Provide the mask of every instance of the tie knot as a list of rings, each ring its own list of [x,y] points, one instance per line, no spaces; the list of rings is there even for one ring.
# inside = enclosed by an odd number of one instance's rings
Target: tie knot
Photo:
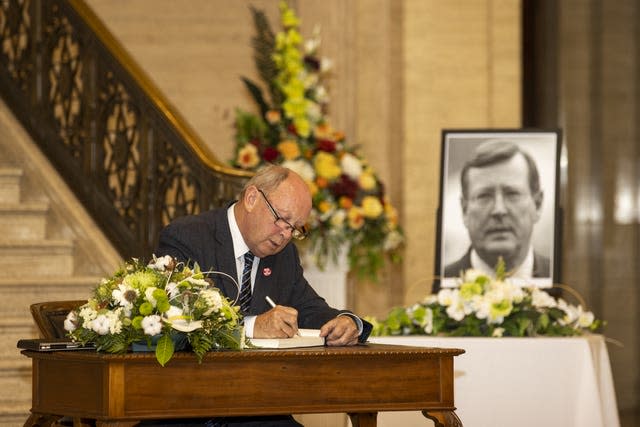
[[[254,258],[254,254],[250,251],[248,251],[244,254],[244,258],[245,262],[252,262]]]

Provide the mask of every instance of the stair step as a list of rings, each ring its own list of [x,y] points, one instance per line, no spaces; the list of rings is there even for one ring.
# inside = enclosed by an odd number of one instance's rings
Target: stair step
[[[30,360],[23,356],[21,357],[26,359],[26,364],[15,365],[10,369],[0,369],[0,381],[3,386],[0,390],[0,427],[9,426],[13,427],[24,424],[29,414],[30,409],[32,405],[31,398],[32,385],[31,382],[31,365]]]
[[[4,264],[12,267],[0,269],[0,277],[18,276],[27,272],[31,276],[48,276],[53,275],[57,276],[72,275],[74,264],[74,245],[72,241],[68,240],[27,240],[5,239],[3,236],[0,240],[0,258]]]
[[[21,189],[20,185],[23,174],[23,171],[19,168],[3,166],[5,167],[0,167],[0,202],[15,203],[19,202],[20,198]]]
[[[80,300],[89,298],[93,289],[100,283],[101,278],[96,276],[70,276],[68,277],[24,277],[18,278],[0,277],[0,292],[3,296],[3,303],[0,307],[0,318],[7,316],[12,316],[23,319],[31,319],[29,308],[31,304],[38,302],[65,300]]]
[[[46,231],[47,215],[49,208],[48,204],[35,202],[29,203],[0,203],[0,236],[6,239],[44,239],[46,235]]]
[[[29,319],[26,324],[23,319],[14,318],[10,320],[6,319],[2,319],[0,325],[0,331],[2,331],[2,335],[0,338],[0,360],[2,360],[2,364],[0,368],[7,368],[27,367],[31,364],[23,362],[28,362],[27,358],[21,355],[20,351],[17,347],[17,343],[19,339],[37,338],[40,336],[33,320]],[[0,372],[5,372],[5,377],[8,371],[3,371],[0,369]]]

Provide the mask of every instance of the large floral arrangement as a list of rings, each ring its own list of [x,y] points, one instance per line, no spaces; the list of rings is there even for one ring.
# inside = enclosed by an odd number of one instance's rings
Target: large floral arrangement
[[[349,245],[349,260],[352,271],[374,278],[388,255],[396,262],[399,258],[398,250],[403,240],[397,213],[385,194],[383,185],[373,169],[354,147],[349,147],[342,132],[332,128],[326,114],[329,98],[323,80],[329,68],[329,61],[318,57],[320,39],[318,30],[311,39],[304,41],[299,31],[299,19],[283,0],[280,4],[282,31],[274,35],[263,12],[252,8],[257,34],[253,39],[255,64],[270,96],[265,96],[259,86],[248,79],[242,79],[259,107],[259,114],[254,114],[238,109],[236,119],[236,144],[233,165],[246,170],[256,170],[269,163],[278,163],[295,171],[305,179],[311,190],[313,202],[308,228],[310,232],[310,251],[314,254],[316,264],[323,268],[328,260],[335,259],[342,245]]]
[[[551,336],[571,336],[598,330],[603,324],[602,320],[595,319],[594,314],[583,309],[582,305],[573,305],[561,298],[555,298],[544,290],[536,287],[522,287],[510,282],[504,271],[504,264],[499,264],[495,279],[475,270],[468,270],[461,275],[459,287],[442,289],[436,294],[429,295],[421,302],[411,306],[394,308],[383,321],[368,318],[374,325],[373,335],[414,335],[516,337]]]
[[[189,346],[200,360],[207,351],[218,349],[238,349],[244,347],[244,335],[240,320],[239,307],[222,295],[199,268],[197,264],[192,269],[169,256],[155,257],[147,264],[135,259],[127,262],[113,276],[104,279],[95,289],[92,296],[86,304],[69,313],[63,325],[71,338],[82,343],[94,343],[99,351],[114,353],[125,353],[134,345],[141,343],[150,349],[155,345],[155,354],[159,363],[164,366],[173,356],[177,341]]]

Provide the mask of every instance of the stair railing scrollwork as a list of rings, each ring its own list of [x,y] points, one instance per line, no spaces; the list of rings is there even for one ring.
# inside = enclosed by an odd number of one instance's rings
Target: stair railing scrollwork
[[[174,218],[220,206],[234,197],[250,174],[227,166],[217,160],[195,133],[82,0],[12,0],[0,2],[0,92],[4,100],[112,241],[123,257],[148,257],[155,246],[159,229]]]

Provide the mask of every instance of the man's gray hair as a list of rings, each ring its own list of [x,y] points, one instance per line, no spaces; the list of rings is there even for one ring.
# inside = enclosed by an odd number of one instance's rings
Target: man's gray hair
[[[468,194],[468,181],[467,183],[468,172],[470,168],[480,168],[500,163],[509,160],[519,153],[523,156],[528,166],[528,178],[531,194],[535,195],[540,192],[540,180],[538,170],[535,161],[530,154],[523,150],[514,142],[506,140],[488,140],[479,145],[475,150],[475,154],[473,158],[466,162],[461,172],[461,181],[462,197],[466,199]]]
[[[246,182],[239,196],[239,200],[243,199],[245,192],[250,186],[254,186],[268,194],[276,189],[281,183],[287,179],[291,171],[287,168],[274,164],[270,164],[259,170],[250,180]]]

